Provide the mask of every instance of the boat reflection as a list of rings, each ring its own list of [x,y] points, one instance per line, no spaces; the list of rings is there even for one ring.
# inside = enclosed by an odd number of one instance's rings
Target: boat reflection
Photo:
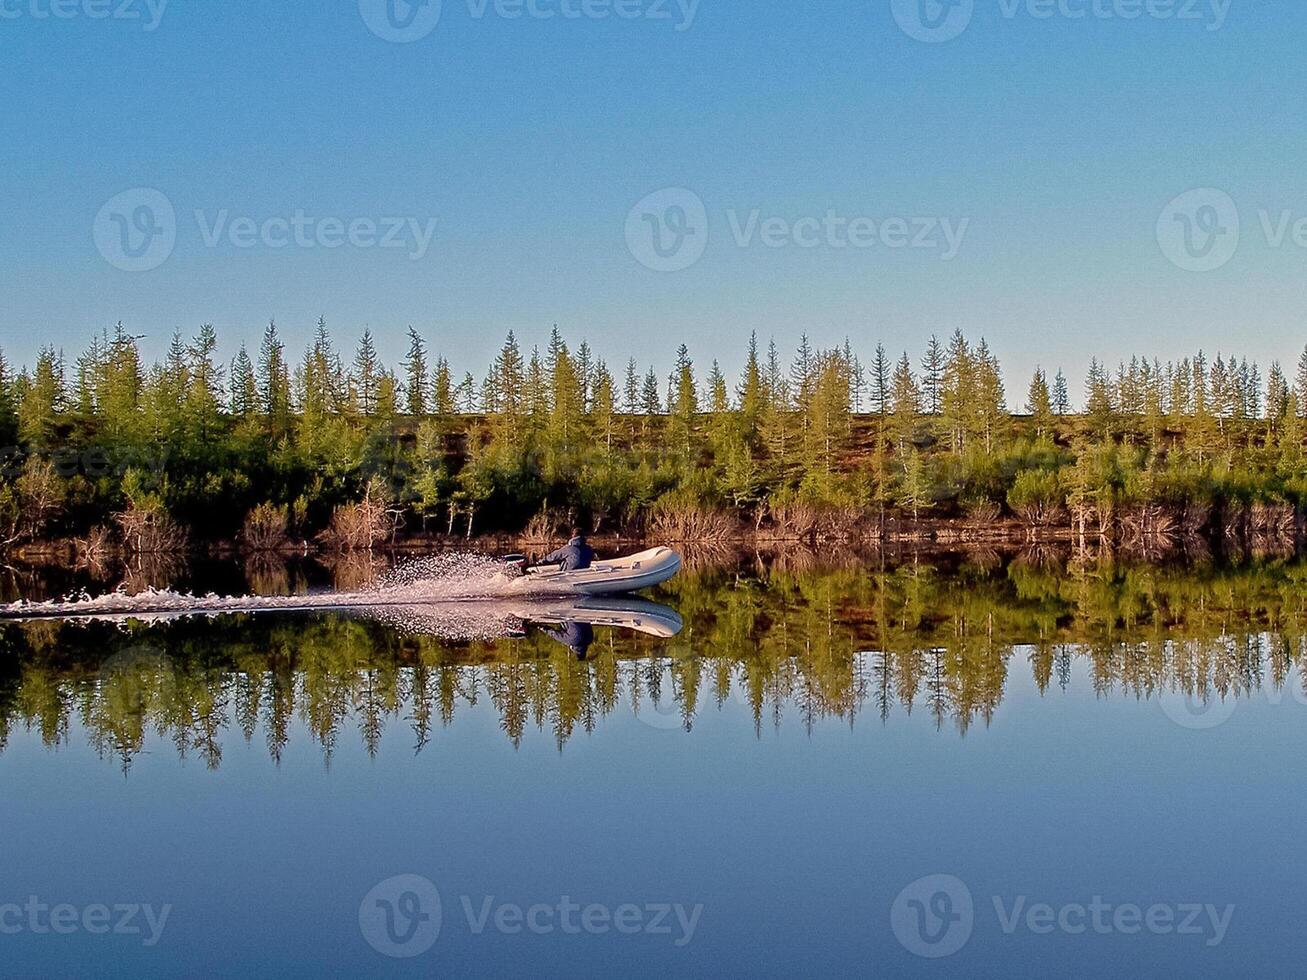
[[[350,616],[378,621],[409,635],[429,636],[452,641],[460,641],[527,636],[531,627],[538,627],[548,636],[568,647],[581,659],[585,659],[594,640],[596,626],[630,631],[661,639],[671,639],[683,630],[683,620],[675,610],[662,604],[634,597],[576,597],[569,598],[478,601],[360,607],[343,610]]]

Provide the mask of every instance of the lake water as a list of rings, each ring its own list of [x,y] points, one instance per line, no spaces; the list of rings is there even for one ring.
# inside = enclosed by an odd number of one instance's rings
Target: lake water
[[[1303,760],[1307,755],[1307,567],[1285,559],[1163,566],[980,553],[825,566],[811,557],[703,564],[637,604],[228,616],[147,624],[38,623],[0,627],[0,822],[5,840],[0,892],[0,972],[7,976],[831,975],[938,976],[1301,976],[1299,925],[1306,905]]]

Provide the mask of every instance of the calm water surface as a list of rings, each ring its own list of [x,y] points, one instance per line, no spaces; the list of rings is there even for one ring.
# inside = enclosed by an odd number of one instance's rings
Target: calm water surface
[[[0,877],[0,974],[17,976],[824,975],[947,976],[1302,976],[1307,734],[1307,568],[1286,560],[1162,567],[973,554],[834,568],[797,560],[704,566],[650,597],[658,606],[224,617],[148,625],[42,623],[0,628],[0,819],[5,871]]]

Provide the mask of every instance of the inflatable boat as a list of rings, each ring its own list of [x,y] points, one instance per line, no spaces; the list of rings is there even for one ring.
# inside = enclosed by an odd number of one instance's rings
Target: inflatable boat
[[[575,623],[628,630],[663,639],[675,637],[683,628],[683,618],[674,610],[662,604],[631,597],[618,598],[586,597],[555,602],[537,602],[514,609],[514,614],[524,621],[539,625],[557,626]]]
[[[671,579],[681,568],[681,557],[674,551],[663,546],[626,557],[607,560],[597,560],[585,570],[564,571],[551,565],[526,569],[527,591],[540,594],[578,594],[594,596],[625,594],[652,587]]]

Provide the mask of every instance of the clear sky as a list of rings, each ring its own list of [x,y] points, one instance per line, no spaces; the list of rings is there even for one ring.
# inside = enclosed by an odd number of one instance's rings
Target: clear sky
[[[1010,401],[1022,402],[1030,369],[1065,367],[1077,394],[1089,358],[1224,351],[1293,362],[1307,339],[1302,312],[1307,240],[1281,221],[1307,219],[1305,5],[1244,0],[1006,0],[827,0],[818,4],[745,0],[498,0],[445,0],[439,9],[386,0],[285,3],[216,0],[0,0],[0,347],[24,362],[45,342],[74,350],[120,318],[158,354],[172,331],[214,322],[228,356],[273,317],[296,348],[321,313],[347,347],[368,324],[391,363],[401,358],[410,322],[455,364],[480,375],[509,327],[528,345],[544,341],[553,323],[615,364],[632,355],[665,371],[681,341],[702,365],[716,357],[733,373],[752,329],[790,351],[804,330],[821,346],[851,340],[866,357],[878,340],[917,359],[930,332],[984,335],[1005,363]]]

